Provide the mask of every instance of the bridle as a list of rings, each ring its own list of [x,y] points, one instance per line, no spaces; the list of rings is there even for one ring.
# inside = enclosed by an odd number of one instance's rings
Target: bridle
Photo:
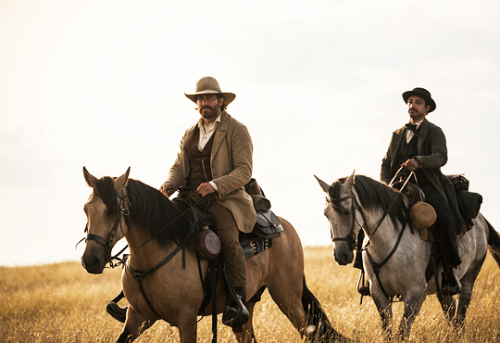
[[[354,233],[355,225],[355,208],[359,211],[363,219],[363,223],[366,233],[369,239],[367,243],[361,248],[361,251],[365,251],[381,289],[385,296],[389,299],[389,298],[380,280],[379,275],[380,268],[388,262],[398,248],[404,233],[405,229],[408,226],[406,222],[401,229],[395,244],[392,250],[383,261],[378,263],[374,262],[367,248],[368,248],[374,235],[380,227],[382,223],[388,215],[391,208],[398,198],[395,198],[385,212],[374,229],[369,236],[368,235],[367,221],[363,210],[351,189],[349,189],[350,195],[339,199],[327,199],[327,202],[337,211],[344,214],[346,214],[350,212],[344,208],[333,203],[333,200],[340,203],[349,199],[353,199],[350,211],[352,212],[353,222],[351,229],[347,237],[340,237],[332,238],[332,242],[339,241],[347,241],[351,250],[354,250],[357,246],[357,238]],[[363,226],[357,224],[361,227]]]
[[[112,251],[114,239],[119,226],[120,226],[122,216],[124,216],[128,226],[128,218],[129,212],[128,203],[128,193],[125,192],[126,188],[124,186],[116,195],[119,200],[119,214],[117,215],[108,238],[108,240],[98,235],[93,234],[89,233],[88,226],[88,222],[85,227],[84,233],[88,235],[78,242],[77,245],[83,241],[88,242],[86,241],[92,240],[96,242],[105,247],[106,251],[105,258],[107,264],[109,261],[111,268],[113,268],[121,263],[119,262],[115,265],[112,260],[117,260],[122,261],[118,256],[129,246],[126,246],[118,253],[114,256],[112,256]]]
[[[351,229],[346,237],[332,237],[332,242],[341,241],[345,241],[349,243],[350,250],[354,250],[357,245],[357,238],[354,232],[355,228],[355,212],[354,210],[356,207],[361,214],[365,223],[366,223],[364,213],[362,208],[357,201],[351,189],[350,191],[350,195],[337,199],[327,198],[327,202],[331,205],[334,210],[342,214],[346,215],[350,212],[352,212],[352,225]],[[353,198],[352,203],[350,210],[346,210],[344,207],[338,206],[332,201],[340,203]]]
[[[361,227],[365,226],[368,236],[368,232],[371,232],[369,238],[371,239],[380,227],[383,221],[384,221],[393,205],[396,202],[397,198],[394,199],[381,218],[373,231],[369,230],[367,226],[366,216],[362,208],[354,194],[350,188],[350,195],[337,199],[327,198],[327,202],[333,207],[333,209],[345,215],[352,211],[352,217],[353,217],[351,229],[347,237],[338,237],[332,238],[332,242],[339,241],[345,241],[349,242],[349,245],[352,251],[356,248],[356,243],[357,239],[354,233],[355,225],[356,222],[355,217],[355,208],[359,211],[362,217],[363,221],[363,225],[357,225]],[[353,199],[352,204],[350,210],[346,210],[346,209],[333,203],[333,201],[340,203],[349,199]],[[371,241],[367,241],[369,242],[361,249],[364,250],[367,248]]]

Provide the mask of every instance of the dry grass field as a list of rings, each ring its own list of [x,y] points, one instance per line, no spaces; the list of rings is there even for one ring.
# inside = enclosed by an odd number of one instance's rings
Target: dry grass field
[[[122,325],[105,313],[105,304],[120,291],[120,270],[105,270],[103,275],[89,275],[77,262],[38,266],[10,268],[0,267],[0,342],[114,342],[121,331]],[[361,306],[355,289],[358,273],[352,266],[338,267],[332,259],[330,247],[305,248],[306,268],[306,280],[311,291],[316,295],[337,331],[357,342],[385,342],[379,317],[371,299],[365,297]],[[428,297],[415,323],[409,341],[417,342],[500,342],[500,315],[498,311],[500,303],[500,271],[489,255],[475,285],[473,298],[464,329],[457,332],[447,325],[435,296]],[[301,342],[301,338],[277,307],[266,292],[262,300],[256,307],[255,321],[256,337],[259,342]],[[177,329],[163,322],[157,323],[135,342],[179,342]],[[203,318],[198,325],[198,342],[211,342],[211,318]],[[231,331],[221,325],[219,316],[219,342],[236,342]],[[394,305],[395,313],[394,326],[398,326],[403,307],[399,303]],[[398,338],[391,341],[398,342]]]

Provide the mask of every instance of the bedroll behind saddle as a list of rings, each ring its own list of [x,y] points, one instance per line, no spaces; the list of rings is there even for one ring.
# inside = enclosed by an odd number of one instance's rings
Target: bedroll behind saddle
[[[470,181],[461,174],[456,174],[452,175],[446,175],[447,177],[452,183],[455,188],[456,192],[458,205],[460,213],[465,221],[469,230],[473,224],[473,219],[475,219],[479,213],[482,202],[482,197],[480,194],[469,191],[469,187]]]

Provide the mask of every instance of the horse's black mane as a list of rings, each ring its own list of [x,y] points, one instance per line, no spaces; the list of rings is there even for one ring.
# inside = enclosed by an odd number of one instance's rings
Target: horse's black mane
[[[382,208],[385,211],[389,210],[388,214],[395,227],[397,227],[397,220],[401,223],[407,222],[407,216],[408,210],[405,201],[404,195],[396,191],[384,184],[364,175],[355,175],[355,179],[354,188],[358,196],[361,206],[367,210]],[[334,208],[340,206],[340,202],[339,202],[341,185],[345,182],[347,178],[341,178],[332,184],[329,190],[329,194],[334,204]]]
[[[176,205],[156,189],[145,184],[138,180],[129,179],[127,186],[128,196],[130,204],[129,208],[130,214],[129,213],[130,224],[141,228],[146,232],[147,236],[153,237],[152,240],[157,242],[161,248],[169,246],[172,242],[179,244],[184,241],[189,230],[190,223],[188,214],[183,215]],[[102,177],[96,184],[94,190],[95,195],[102,199],[108,210],[110,216],[115,216],[119,215],[119,210],[116,192],[113,187],[113,183],[114,179],[110,177]]]

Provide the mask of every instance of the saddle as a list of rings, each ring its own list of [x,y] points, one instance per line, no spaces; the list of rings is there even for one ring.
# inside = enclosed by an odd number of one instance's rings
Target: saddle
[[[479,213],[482,202],[482,196],[477,193],[469,192],[470,181],[461,174],[454,174],[452,175],[445,175],[453,185],[456,193],[458,209],[463,220],[464,226],[467,231],[472,229],[473,221]],[[423,239],[427,240],[428,234],[423,231],[430,227],[433,223],[432,218],[436,218],[435,213],[431,206],[424,206],[425,196],[422,190],[415,184],[411,183],[407,183],[406,187],[403,193],[407,196],[412,206],[410,208],[410,217],[416,228],[420,230]],[[400,189],[404,182],[400,181],[392,186],[396,189]]]
[[[272,246],[272,239],[280,236],[283,231],[279,218],[270,210],[271,204],[269,200],[265,197],[263,192],[255,179],[252,179],[245,187],[246,190],[252,197],[257,216],[257,220],[252,232],[248,233],[239,232],[239,241],[246,259],[258,254]],[[219,255],[221,248],[220,241],[216,233],[216,225],[208,214],[203,212],[197,205],[193,209],[193,215],[202,228],[195,237],[195,249],[200,256],[208,260],[213,260]],[[183,198],[175,198],[174,201],[181,206],[185,206],[189,205],[188,201]]]
[[[254,256],[272,246],[272,239],[280,236],[283,230],[279,218],[270,210],[266,211],[257,211],[257,221],[252,232],[248,233],[239,232],[239,241],[246,259]],[[195,248],[198,254],[203,258],[209,260],[215,259],[219,254],[221,250],[221,244],[216,232],[216,226],[208,214],[204,213],[196,205],[193,209],[195,216],[199,216],[198,221],[204,226],[195,237]]]

